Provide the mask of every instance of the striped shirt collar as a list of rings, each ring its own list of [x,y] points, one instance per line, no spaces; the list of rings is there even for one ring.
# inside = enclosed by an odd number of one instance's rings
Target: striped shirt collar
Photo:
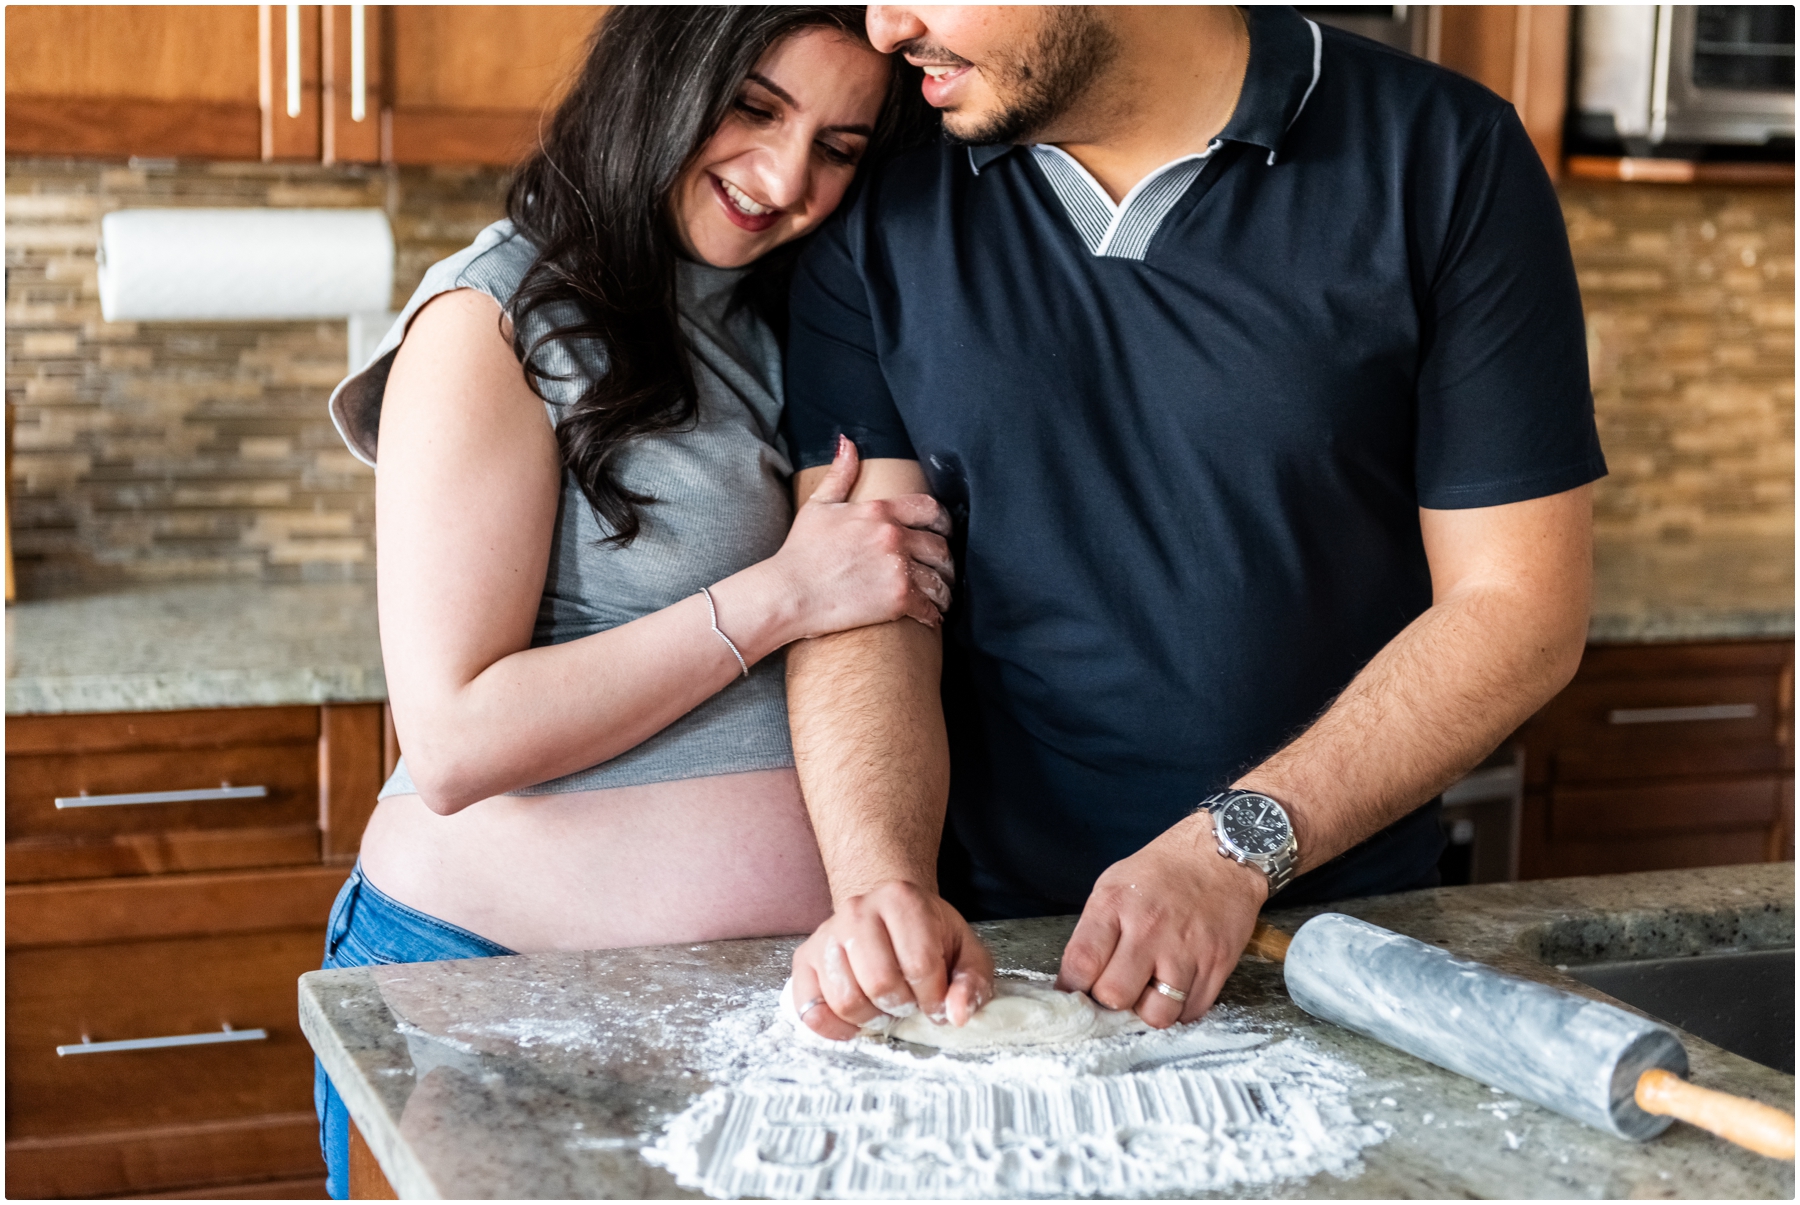
[[[1243,6],[1251,43],[1243,87],[1234,113],[1215,143],[1241,142],[1264,148],[1269,165],[1276,163],[1284,137],[1298,119],[1316,87],[1322,67],[1322,36],[1318,26],[1289,6]],[[970,168],[977,176],[987,166],[1016,148],[1011,144],[969,147]]]
[[[1032,146],[1033,155],[1092,255],[1143,260],[1150,241],[1164,219],[1221,144],[1216,140],[1205,152],[1176,159],[1143,177],[1116,206],[1106,191],[1078,161],[1058,147],[1042,144]]]

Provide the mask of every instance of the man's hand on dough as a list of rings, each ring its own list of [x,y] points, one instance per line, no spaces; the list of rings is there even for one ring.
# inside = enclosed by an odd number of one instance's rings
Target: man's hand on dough
[[[920,1010],[933,1020],[961,1025],[993,995],[993,959],[960,914],[939,897],[907,882],[890,881],[839,903],[836,913],[796,950],[793,959],[793,999],[806,1024],[820,1036],[846,1040],[880,1014],[903,1017]]]
[[[1264,873],[1219,856],[1209,814],[1202,812],[1182,821],[1135,854],[1112,865],[1098,879],[1063,955],[1057,988],[1087,992],[1104,1007],[1135,1010],[1146,1023],[1158,1028],[1198,1018],[1211,1006],[1246,945],[1268,890]],[[1184,1003],[1156,990],[1153,978],[1187,995]]]

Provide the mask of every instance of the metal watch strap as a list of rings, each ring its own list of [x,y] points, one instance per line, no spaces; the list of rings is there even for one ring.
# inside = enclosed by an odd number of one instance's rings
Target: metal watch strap
[[[1268,895],[1272,897],[1288,885],[1297,873],[1298,848],[1292,832],[1292,819],[1283,806],[1282,813],[1287,818],[1290,830],[1289,848],[1259,860],[1245,862],[1264,872],[1268,880]],[[1203,810],[1214,815],[1233,799],[1245,796],[1270,797],[1261,792],[1233,788],[1218,792],[1202,800],[1197,810]],[[1221,844],[1221,853],[1226,852]]]
[[[1272,897],[1286,887],[1297,873],[1297,860],[1298,850],[1296,845],[1291,845],[1288,850],[1268,857],[1263,868],[1268,878],[1268,895]]]

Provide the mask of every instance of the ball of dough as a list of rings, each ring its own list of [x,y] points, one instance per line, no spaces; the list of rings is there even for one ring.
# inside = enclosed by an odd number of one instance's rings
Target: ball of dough
[[[975,1013],[964,1026],[935,1024],[921,1013],[890,1022],[874,1031],[917,1045],[953,1050],[961,1050],[1062,1044],[1142,1028],[1134,1014],[1101,1009],[1085,994],[1064,992],[1033,983],[1002,979],[995,982],[996,996]]]

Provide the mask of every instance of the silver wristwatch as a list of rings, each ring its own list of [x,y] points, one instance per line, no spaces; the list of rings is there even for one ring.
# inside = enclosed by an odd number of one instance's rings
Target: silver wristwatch
[[[1240,789],[1230,789],[1211,796],[1201,802],[1200,809],[1211,813],[1220,855],[1262,871],[1268,877],[1268,890],[1271,897],[1284,888],[1295,875],[1299,850],[1290,819],[1280,804],[1268,795]]]

